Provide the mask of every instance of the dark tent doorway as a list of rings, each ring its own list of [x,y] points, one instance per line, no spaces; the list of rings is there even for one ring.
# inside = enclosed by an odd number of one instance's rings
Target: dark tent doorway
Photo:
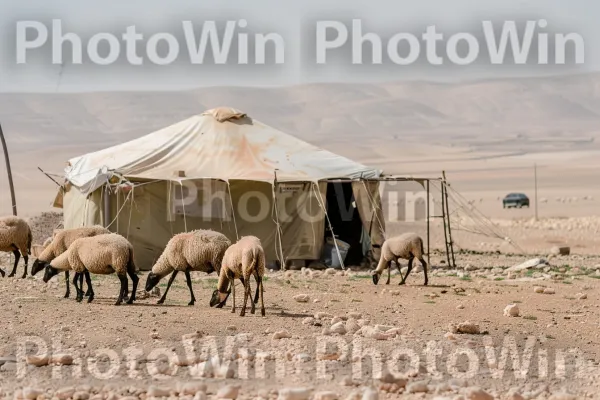
[[[363,225],[357,208],[353,206],[355,200],[354,199],[351,182],[333,182],[328,183],[326,201],[327,199],[327,211],[330,222],[337,239],[344,241],[350,246],[349,250],[344,261],[344,266],[356,266],[361,264],[364,258],[361,241],[363,229]],[[325,238],[332,236],[331,232],[326,224]]]

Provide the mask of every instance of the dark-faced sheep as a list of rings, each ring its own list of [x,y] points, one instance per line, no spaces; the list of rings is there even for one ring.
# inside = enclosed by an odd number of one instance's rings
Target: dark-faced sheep
[[[424,259],[423,241],[421,237],[414,233],[406,233],[404,234],[387,239],[382,246],[381,251],[381,256],[377,267],[372,276],[374,284],[377,284],[380,276],[385,268],[388,268],[388,278],[386,284],[390,284],[390,278],[391,262],[394,261],[400,271],[400,265],[397,259],[404,259],[408,260],[408,268],[406,274],[399,284],[404,285],[406,280],[412,269],[412,265],[415,258],[421,262],[424,272],[424,285],[428,286],[427,264]]]
[[[6,216],[0,218],[0,251],[5,252],[12,252],[15,257],[14,265],[12,271],[7,277],[15,276],[19,259],[22,256],[24,260],[24,272],[22,276],[23,280],[27,275],[28,261],[28,257],[31,253],[32,233],[28,224],[24,219],[14,216]],[[5,272],[0,268],[0,275],[4,278]]]
[[[87,237],[91,237],[103,234],[108,234],[112,233],[108,229],[98,225],[88,227],[82,227],[69,229],[65,229],[59,232],[54,236],[33,264],[31,273],[34,275],[49,265],[52,260],[65,252],[76,239]],[[66,291],[64,298],[68,298],[70,295],[69,270],[64,270],[65,275]],[[75,281],[79,276],[75,276],[72,284],[76,285]],[[88,290],[85,295],[90,296],[90,289],[88,286]],[[79,278],[82,282],[83,275]]]
[[[83,298],[83,291],[81,287],[81,281],[84,275],[90,292],[88,303],[92,301],[94,297],[90,273],[105,275],[116,273],[121,283],[121,287],[117,301],[115,305],[119,305],[124,301],[131,305],[135,299],[139,279],[136,274],[133,247],[125,237],[115,233],[96,236],[76,239],[66,251],[50,262],[45,271],[43,281],[46,282],[61,271],[74,270],[81,278],[79,288],[75,282],[77,293],[77,301],[80,302]],[[132,279],[133,285],[131,297],[127,301],[128,289],[128,275]]]
[[[191,297],[189,305],[193,305],[196,299],[193,292],[190,271],[196,271],[205,272],[209,274],[215,271],[219,273],[224,253],[231,244],[230,240],[224,235],[218,232],[210,230],[196,230],[188,233],[181,233],[173,236],[167,244],[163,252],[153,267],[146,280],[145,290],[150,291],[157,285],[162,278],[172,273],[165,292],[157,304],[163,304],[166,298],[167,293],[173,282],[178,272],[184,272]]]
[[[261,314],[265,317],[265,311],[263,297],[263,277],[265,269],[265,257],[264,250],[259,239],[254,236],[246,236],[241,238],[238,242],[228,248],[225,253],[222,264],[217,288],[214,292],[210,301],[210,306],[219,308],[223,307],[230,293],[228,287],[230,283],[233,297],[232,313],[235,313],[235,279],[240,279],[244,287],[244,301],[240,316],[244,316],[248,298],[250,298],[251,304],[251,313],[255,314],[255,302],[257,304],[260,292],[261,308]],[[250,282],[250,276],[254,276],[257,283],[255,298],[253,302],[251,297]]]

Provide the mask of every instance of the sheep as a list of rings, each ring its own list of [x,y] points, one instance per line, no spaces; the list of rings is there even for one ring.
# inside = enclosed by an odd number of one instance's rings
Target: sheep
[[[21,256],[23,257],[25,266],[24,272],[22,278],[26,278],[28,265],[28,257],[31,253],[32,233],[28,224],[24,219],[14,216],[6,216],[0,218],[0,251],[5,252],[12,252],[15,258],[13,270],[7,277],[13,277],[16,273],[18,262]],[[5,277],[5,272],[0,268],[0,276]]]
[[[36,274],[47,266],[55,258],[65,252],[76,239],[84,237],[91,237],[103,234],[110,234],[111,231],[99,225],[68,229],[62,230],[56,234],[53,238],[48,238],[44,244],[44,250],[34,262],[31,272],[32,276]],[[66,292],[63,298],[69,298],[70,292],[69,271],[65,270],[65,276]],[[88,290],[85,295],[90,296],[90,289],[88,286]],[[77,276],[74,279],[73,284],[76,285],[75,280]],[[83,276],[79,279],[82,281]],[[47,244],[48,240],[51,243]]]
[[[194,305],[196,300],[193,292],[190,271],[200,271],[209,274],[215,271],[219,273],[223,256],[227,248],[231,245],[231,241],[223,234],[212,230],[196,230],[186,233],[179,233],[170,239],[161,255],[148,275],[144,289],[148,292],[154,288],[162,278],[172,273],[165,292],[157,304],[163,304],[166,298],[167,293],[179,271],[184,272],[191,297],[189,306]]]
[[[83,298],[82,281],[84,275],[90,292],[88,303],[92,301],[94,297],[90,273],[106,275],[116,273],[121,283],[121,289],[115,305],[120,305],[125,299],[129,305],[135,300],[137,287],[139,279],[136,274],[136,267],[134,261],[134,253],[132,244],[124,237],[115,233],[111,233],[96,236],[79,238],[75,240],[67,250],[53,260],[46,267],[43,281],[47,282],[60,271],[74,270],[77,274],[74,282],[77,292],[77,301],[81,302]],[[131,297],[127,301],[128,289],[128,283],[127,274],[132,279],[133,285]],[[80,286],[76,285],[77,277],[80,277]]]
[[[264,250],[259,239],[254,236],[244,236],[236,243],[228,248],[224,255],[217,288],[214,292],[210,301],[210,306],[219,308],[223,307],[230,293],[227,289],[231,281],[233,296],[232,313],[235,313],[235,279],[240,279],[244,287],[244,301],[240,316],[244,317],[248,298],[251,298],[250,281],[250,277],[254,275],[257,283],[255,299],[251,303],[251,313],[255,314],[255,303],[257,303],[260,289],[261,313],[265,317],[265,311],[263,297],[263,279],[265,267],[265,257]]]
[[[409,232],[401,235],[386,239],[382,246],[380,259],[377,268],[374,270],[372,278],[375,285],[377,285],[381,274],[386,267],[388,268],[388,278],[386,284],[390,284],[390,278],[391,262],[394,261],[400,271],[399,258],[408,259],[408,268],[406,276],[402,277],[402,273],[400,272],[402,279],[399,285],[404,285],[406,280],[412,269],[413,260],[417,258],[423,266],[424,272],[424,286],[428,286],[427,264],[423,257],[424,252],[423,247],[423,241],[421,237],[414,233]]]

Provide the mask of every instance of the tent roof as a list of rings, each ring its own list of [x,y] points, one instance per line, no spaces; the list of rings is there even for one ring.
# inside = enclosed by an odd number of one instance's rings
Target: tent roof
[[[277,181],[316,181],[324,179],[349,178],[378,178],[382,172],[315,146],[260,122],[235,109],[227,108],[216,108],[131,141],[71,159],[65,171],[65,178],[83,191],[90,192],[101,186],[111,174],[111,169],[129,178],[172,180],[209,178],[227,180],[235,179],[273,182],[277,171]],[[184,171],[186,178],[180,178],[177,171]]]

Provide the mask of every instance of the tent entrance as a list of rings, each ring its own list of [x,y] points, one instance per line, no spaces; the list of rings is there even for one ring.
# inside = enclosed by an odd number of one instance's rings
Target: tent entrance
[[[361,241],[363,230],[363,226],[355,200],[351,182],[331,182],[327,184],[327,212],[333,231],[338,239],[343,241],[349,244],[350,248],[344,261],[344,265],[360,265],[364,257]],[[325,240],[332,235],[329,225],[325,225]]]

